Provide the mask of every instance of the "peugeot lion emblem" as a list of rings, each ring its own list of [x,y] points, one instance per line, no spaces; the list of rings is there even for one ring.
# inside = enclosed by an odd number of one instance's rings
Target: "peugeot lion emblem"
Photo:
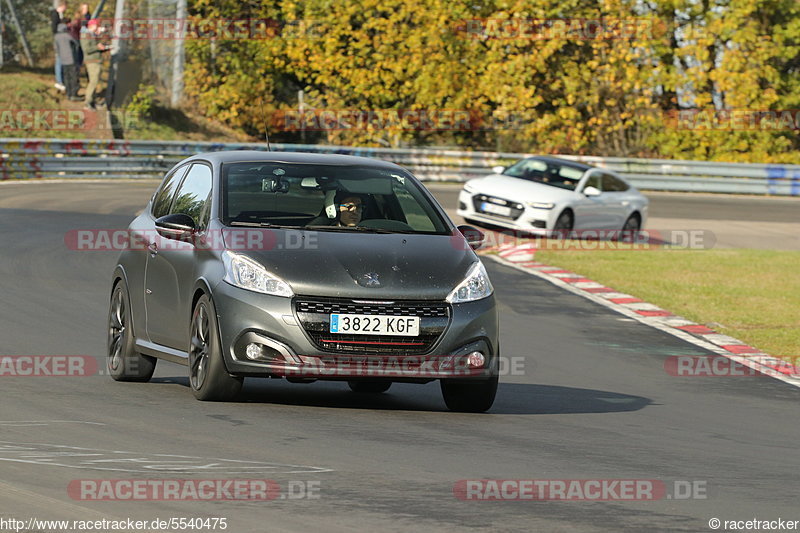
[[[377,287],[381,286],[379,279],[379,275],[374,272],[363,274],[362,278],[364,282],[364,286],[369,287]]]

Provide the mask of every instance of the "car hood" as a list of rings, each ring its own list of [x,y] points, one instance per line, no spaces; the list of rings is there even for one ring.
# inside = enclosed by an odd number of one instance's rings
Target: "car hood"
[[[465,277],[469,268],[478,259],[461,236],[353,233],[318,231],[278,230],[269,230],[274,233],[262,250],[249,250],[241,252],[264,265],[267,270],[285,280],[297,295],[347,298],[444,300]],[[376,275],[380,285],[375,287],[367,282]]]
[[[529,201],[558,203],[574,198],[575,192],[540,183],[497,174],[474,180],[469,183],[477,192],[510,200],[519,201]]]

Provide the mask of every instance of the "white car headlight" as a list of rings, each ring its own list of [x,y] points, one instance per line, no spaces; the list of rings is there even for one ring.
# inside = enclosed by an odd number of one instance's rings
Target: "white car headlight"
[[[464,303],[479,300],[490,296],[493,292],[493,288],[485,268],[479,260],[470,269],[466,277],[448,296],[446,300],[451,303]]]
[[[280,278],[269,273],[262,265],[243,255],[228,251],[224,251],[222,255],[225,268],[225,274],[224,281],[234,286],[251,291],[278,296],[289,297],[293,296],[293,292],[290,286]]]
[[[532,208],[543,209],[549,210],[554,208],[555,204],[553,203],[541,202],[526,202],[526,205]]]

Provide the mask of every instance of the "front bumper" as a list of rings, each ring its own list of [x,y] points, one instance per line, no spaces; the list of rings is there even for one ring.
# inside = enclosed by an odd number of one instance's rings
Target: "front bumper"
[[[302,326],[294,309],[293,299],[266,295],[244,290],[222,282],[213,291],[213,298],[219,323],[221,344],[226,366],[230,373],[238,376],[275,377],[303,380],[323,379],[330,380],[387,379],[392,381],[425,382],[437,379],[485,379],[496,374],[498,366],[498,319],[494,296],[463,304],[453,304],[448,325],[429,351],[424,354],[389,354],[371,351],[367,354],[341,353],[319,349]],[[252,360],[247,357],[247,345],[253,343],[263,346],[263,360]],[[467,356],[477,350],[485,356],[485,364],[478,368],[469,366]]]
[[[523,204],[523,208],[520,214],[513,218],[481,212],[476,210],[473,198],[478,192],[472,193],[462,190],[459,195],[457,214],[461,217],[492,225],[534,233],[545,233],[553,228],[558,214],[554,209],[548,209],[534,208]]]

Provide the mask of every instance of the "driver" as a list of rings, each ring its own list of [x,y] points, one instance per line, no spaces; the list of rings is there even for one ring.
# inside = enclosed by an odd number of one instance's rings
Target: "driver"
[[[360,223],[364,206],[363,199],[359,196],[350,193],[338,192],[334,201],[337,215],[335,225],[338,226],[346,226],[351,227],[356,226]]]

